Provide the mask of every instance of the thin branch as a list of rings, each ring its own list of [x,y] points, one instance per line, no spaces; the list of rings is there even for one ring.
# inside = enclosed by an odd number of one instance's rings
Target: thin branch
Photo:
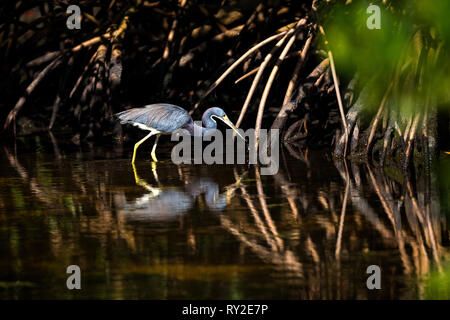
[[[300,73],[301,68],[303,65],[313,37],[312,33],[306,41],[294,70],[290,82],[289,82],[283,102],[283,106],[289,101],[291,97],[296,83]]]
[[[260,79],[265,68],[271,59],[274,53],[283,45],[286,40],[296,29],[292,28],[285,33],[282,39],[280,39],[270,53],[266,56],[264,60],[261,64],[259,69],[253,81],[241,111],[240,115],[236,124],[236,127],[239,127],[242,122],[249,104],[258,83]]]
[[[69,51],[74,52],[80,51],[81,49],[86,48],[98,43],[103,40],[111,38],[112,34],[112,33],[108,32],[101,36],[95,37],[84,42],[76,46],[69,50]],[[29,67],[35,67],[52,60],[56,58],[61,55],[61,51],[53,51],[55,52],[50,52],[27,63],[26,66]]]
[[[288,42],[279,57],[277,62],[273,68],[265,87],[261,98],[258,110],[255,126],[255,137],[256,135],[255,144],[255,149],[253,150],[258,150],[259,142],[259,133],[261,128],[262,120],[264,112],[265,105],[272,85],[279,68],[279,66],[292,46],[297,36],[296,32],[290,37]],[[306,23],[306,19],[302,19],[296,26],[296,31],[302,25]]]
[[[350,178],[347,165],[344,159],[344,163],[346,172],[345,176],[346,184],[343,202],[342,205],[340,219],[338,233],[336,244],[335,255],[336,259],[340,259],[342,236],[345,218],[347,204],[350,187]]]
[[[60,59],[56,59],[45,67],[37,76],[31,83],[27,88],[24,95],[20,98],[14,107],[9,113],[5,121],[3,130],[6,130],[10,124],[16,117],[18,113],[21,109],[25,103],[27,99],[37,86],[48,74],[48,73],[56,68],[61,64],[62,60]]]
[[[379,121],[388,97],[392,87],[392,81],[388,86],[381,102],[378,110],[371,127],[366,148],[366,154],[370,153],[369,152],[370,146],[374,136],[377,125]]]
[[[235,85],[236,84],[250,76],[256,73],[259,69],[259,67],[257,67],[255,68],[249,72],[239,78],[235,81]]]
[[[328,55],[330,62],[335,91],[336,93],[338,104],[342,122],[342,124],[344,128],[345,138],[344,157],[346,156],[347,152],[348,141],[349,135],[349,131],[347,126],[345,114],[339,87],[339,81],[337,76],[336,71],[335,65],[332,52],[331,50],[328,50]],[[323,27],[319,25],[319,29],[321,33],[324,37],[325,39],[325,44],[328,45],[328,40],[327,42],[325,32],[323,28]]]
[[[208,90],[194,107],[191,113],[199,106],[200,102],[210,94],[228,75],[241,63],[249,56],[263,46],[281,37],[287,33],[287,31],[285,31],[278,34],[272,36],[268,38],[256,45],[250,49],[230,66],[211,86]]]

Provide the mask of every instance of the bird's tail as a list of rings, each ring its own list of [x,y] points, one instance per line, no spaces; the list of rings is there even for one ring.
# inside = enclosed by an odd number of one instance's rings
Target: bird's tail
[[[113,114],[113,116],[120,118],[120,116],[125,114],[129,112],[131,110],[129,109],[122,111],[118,113]]]
[[[122,111],[113,115],[119,119],[121,124],[124,124],[129,123],[127,117],[133,109],[128,109],[123,111]]]

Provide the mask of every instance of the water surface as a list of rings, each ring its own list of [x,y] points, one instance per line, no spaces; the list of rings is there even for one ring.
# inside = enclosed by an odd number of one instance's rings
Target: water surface
[[[448,297],[447,287],[435,289],[429,284],[434,274],[445,274],[449,249],[448,209],[442,203],[442,188],[435,174],[428,177],[420,172],[406,178],[393,169],[380,169],[366,164],[333,161],[328,151],[283,149],[279,173],[273,176],[260,176],[258,167],[241,165],[175,165],[169,160],[167,147],[159,149],[161,161],[152,165],[149,159],[150,146],[142,146],[135,168],[130,164],[131,146],[111,145],[78,147],[71,142],[45,134],[0,146],[0,299],[9,299],[310,299],[406,299]],[[82,273],[82,290],[68,290],[66,268],[71,264],[79,265]],[[368,265],[380,265],[382,272],[382,290],[367,290]]]

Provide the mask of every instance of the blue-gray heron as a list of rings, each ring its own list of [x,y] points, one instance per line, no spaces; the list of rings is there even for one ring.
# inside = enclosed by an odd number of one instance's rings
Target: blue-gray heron
[[[217,124],[215,119],[221,120],[235,131],[241,138],[245,140],[221,108],[215,107],[207,109],[203,114],[202,119],[204,127],[196,125],[187,111],[177,105],[162,104],[153,104],[140,108],[134,108],[120,112],[116,116],[121,120],[121,124],[131,124],[141,129],[150,131],[149,134],[135,144],[132,160],[134,164],[137,149],[143,142],[152,136],[156,134],[156,139],[152,149],[151,156],[155,163],[157,160],[155,152],[160,134],[169,134],[180,128],[185,129],[192,135],[206,135],[217,128]]]

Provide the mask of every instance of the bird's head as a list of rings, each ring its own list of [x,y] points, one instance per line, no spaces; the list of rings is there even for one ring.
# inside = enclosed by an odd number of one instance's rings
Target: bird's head
[[[218,119],[223,122],[235,131],[237,135],[245,141],[245,138],[240,134],[238,130],[230,120],[227,116],[223,109],[217,107],[213,107],[208,109],[204,112],[202,119],[202,121],[207,128],[216,128],[216,119]]]

